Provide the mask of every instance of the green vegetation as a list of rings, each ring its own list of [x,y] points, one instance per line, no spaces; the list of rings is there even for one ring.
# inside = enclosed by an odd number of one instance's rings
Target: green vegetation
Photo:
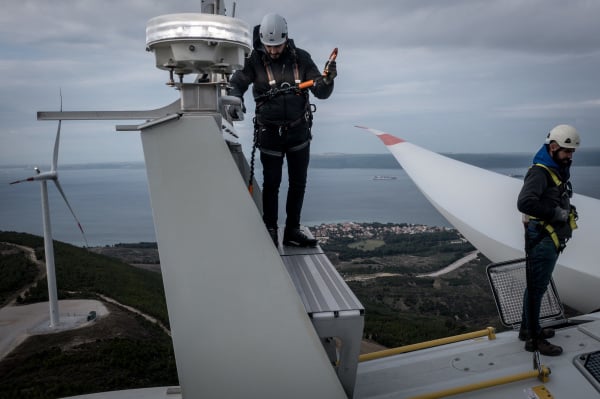
[[[15,291],[24,286],[33,282],[38,272],[37,266],[26,257],[17,249],[11,246],[3,245],[0,248],[0,252],[4,254],[0,259],[0,305],[4,305]]]
[[[107,318],[101,318],[93,326],[56,334],[35,336],[31,337],[0,363],[0,399],[11,399],[28,398],[50,399],[99,392],[145,387],[178,385],[175,362],[171,339],[155,325],[138,316],[134,316],[110,305],[111,315]]]
[[[458,277],[422,278],[406,276],[398,276],[358,282],[352,281],[348,284],[366,308],[365,327],[364,334],[366,338],[372,339],[385,346],[394,347],[425,341],[482,329],[488,326],[493,326],[500,329],[495,305],[491,296],[485,274],[485,264],[478,261],[462,266],[461,270],[449,273]]]
[[[369,250],[347,238],[335,238],[322,247],[341,273],[348,279],[348,284],[365,308],[365,322],[364,337],[388,347],[396,347],[454,335],[491,326],[501,329],[485,271],[485,266],[490,263],[486,258],[480,258],[437,278],[416,276],[441,269],[475,250],[468,242],[464,242],[455,231],[421,234],[390,234],[384,237],[383,244]],[[367,277],[376,273],[394,273],[392,277],[353,279],[357,276]]]
[[[355,239],[347,237],[337,238],[327,243],[323,247],[332,252],[336,252],[340,260],[347,260],[364,257],[377,257],[409,254],[423,256],[429,256],[447,253],[455,253],[459,254],[455,260],[461,257],[463,253],[474,250],[473,246],[469,243],[460,241],[460,237],[456,231],[443,231],[439,232],[432,232],[424,234],[386,234],[383,238],[385,245],[370,245],[370,248],[364,245],[357,244]]]
[[[417,234],[391,234],[359,241],[342,237],[331,239],[323,248],[342,275],[348,278],[384,272],[397,274],[392,277],[347,281],[366,309],[364,337],[389,347],[400,346],[497,325],[497,315],[485,274],[486,258],[471,262],[448,274],[435,278],[416,276],[444,267],[475,249],[454,231]],[[48,399],[103,391],[178,384],[171,339],[155,325],[115,305],[107,304],[111,315],[99,319],[91,326],[66,332],[30,337],[0,363],[0,398],[39,398]],[[168,326],[167,310],[160,273],[135,268],[122,261],[63,243],[55,242],[55,255],[59,298],[94,298],[101,294],[150,314]],[[21,253],[11,253],[1,246],[0,271],[12,279],[0,274],[4,297],[13,295],[31,282],[35,275],[35,266]],[[10,242],[34,248],[38,257],[43,258],[43,241],[41,237],[18,233],[0,232],[0,242]],[[28,302],[47,300],[46,280],[42,279],[21,301]],[[127,255],[138,248],[152,249],[152,243],[140,243],[140,247],[130,244],[118,244]]]
[[[175,362],[171,338],[156,325],[147,321],[141,317],[112,304],[105,304],[110,310],[110,315],[99,319],[91,326],[58,333],[30,337],[0,362],[0,399],[38,398],[49,399],[105,391],[156,386],[178,385]],[[168,326],[168,318],[161,274],[135,268],[118,260],[89,252],[84,249],[55,241],[55,259],[59,298],[97,298],[97,294],[101,294],[138,309],[155,317]],[[1,292],[3,296],[14,296],[33,280],[37,271],[35,266],[21,253],[11,253],[3,245],[0,260],[0,283],[7,289]],[[43,239],[32,235],[0,231],[0,242],[9,242],[34,248],[38,257],[43,257]],[[27,303],[47,300],[47,283],[44,277],[19,301]]]
[[[379,247],[385,245],[385,241],[381,240],[377,240],[369,239],[367,240],[359,241],[348,245],[348,247],[354,249],[358,249],[362,251],[372,251]]]
[[[85,249],[56,241],[54,245],[56,276],[59,299],[72,298],[75,291],[78,298],[89,298],[101,294],[133,307],[160,320],[164,325],[169,326],[168,317],[161,274],[136,268],[116,259],[89,252]],[[0,232],[0,242],[10,242],[34,248],[38,259],[44,259],[43,238],[21,233]],[[32,289],[22,300],[23,304],[48,300],[45,281],[40,281],[36,289]]]

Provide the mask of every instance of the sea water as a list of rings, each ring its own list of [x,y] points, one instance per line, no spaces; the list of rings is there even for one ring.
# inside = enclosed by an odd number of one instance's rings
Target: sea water
[[[355,222],[410,223],[434,226],[450,226],[448,222],[433,208],[402,169],[332,169],[310,168],[302,216],[302,223],[309,226],[318,224],[351,221]],[[155,237],[145,169],[144,164],[106,164],[101,167],[87,166],[62,168],[59,176],[61,184],[84,229],[90,246],[101,246],[122,243],[153,242]],[[9,186],[9,182],[30,176],[35,172],[29,167],[0,167],[0,230],[24,232],[39,235],[43,233],[39,183],[30,181]],[[80,246],[86,245],[77,225],[52,182],[48,182],[52,229],[54,239]],[[572,171],[572,181],[576,192],[600,199],[600,166],[573,166]],[[284,223],[285,195],[288,185],[283,179],[280,197],[280,223]],[[522,167],[494,169],[498,173],[521,176],[525,173]],[[385,176],[391,179],[377,180],[374,176]],[[256,172],[260,183],[260,170]]]

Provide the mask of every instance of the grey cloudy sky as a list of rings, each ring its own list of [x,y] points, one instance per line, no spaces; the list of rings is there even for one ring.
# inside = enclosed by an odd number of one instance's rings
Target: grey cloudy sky
[[[237,0],[235,15],[253,27],[268,12],[278,12],[287,18],[290,34],[298,46],[309,51],[317,65],[322,68],[333,47],[339,47],[337,86],[330,100],[316,100],[313,152],[377,153],[386,151],[376,139],[353,125],[364,125],[389,132],[438,152],[534,152],[548,130],[558,123],[571,123],[580,130],[584,146],[600,147],[600,23],[600,0],[387,0],[328,2],[313,0]],[[154,68],[154,55],[145,51],[145,29],[148,19],[163,14],[200,11],[200,0],[6,0],[0,18],[0,164],[17,163],[33,164],[49,162],[57,123],[36,120],[37,110],[57,110],[62,89],[64,110],[108,110],[149,109],[163,106],[178,98],[178,92],[166,86],[167,72]],[[64,122],[60,157],[62,163],[117,161],[139,161],[143,159],[139,132],[115,132],[116,121]],[[251,142],[250,114],[246,122],[237,124],[244,146]],[[249,111],[253,111],[252,100],[247,96]],[[226,1],[229,11],[234,2]]]

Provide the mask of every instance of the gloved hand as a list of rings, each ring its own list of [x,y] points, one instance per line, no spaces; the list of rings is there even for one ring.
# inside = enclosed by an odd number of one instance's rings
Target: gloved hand
[[[235,121],[242,121],[244,118],[244,114],[245,108],[244,110],[243,102],[242,105],[229,105],[227,109],[227,112],[231,119]]]
[[[554,210],[554,214],[552,219],[551,222],[567,222],[567,221],[569,217],[569,211],[565,209],[561,208],[557,206]]]
[[[335,61],[328,62],[325,67],[326,74],[323,78],[324,83],[328,85],[332,83],[334,79],[337,75],[336,61],[334,60]]]

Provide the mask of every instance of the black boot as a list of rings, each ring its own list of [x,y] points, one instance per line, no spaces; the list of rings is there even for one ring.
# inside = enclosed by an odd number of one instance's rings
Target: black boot
[[[538,335],[539,338],[547,339],[551,338],[555,336],[555,330],[552,328],[542,328]],[[521,328],[519,332],[519,339],[522,341],[526,341],[530,338],[529,331],[525,329]]]
[[[302,247],[316,247],[317,243],[317,240],[313,238],[309,238],[300,228],[296,228],[288,229],[286,228],[284,232],[283,245],[289,246]]]
[[[556,356],[561,355],[563,351],[562,347],[552,344],[545,339],[541,338],[538,338],[535,345],[532,339],[527,340],[525,346],[525,350],[532,352],[534,351],[536,346],[540,354],[547,356]]]
[[[267,228],[268,232],[272,239],[275,246],[276,247],[278,247],[278,229],[276,228]]]

